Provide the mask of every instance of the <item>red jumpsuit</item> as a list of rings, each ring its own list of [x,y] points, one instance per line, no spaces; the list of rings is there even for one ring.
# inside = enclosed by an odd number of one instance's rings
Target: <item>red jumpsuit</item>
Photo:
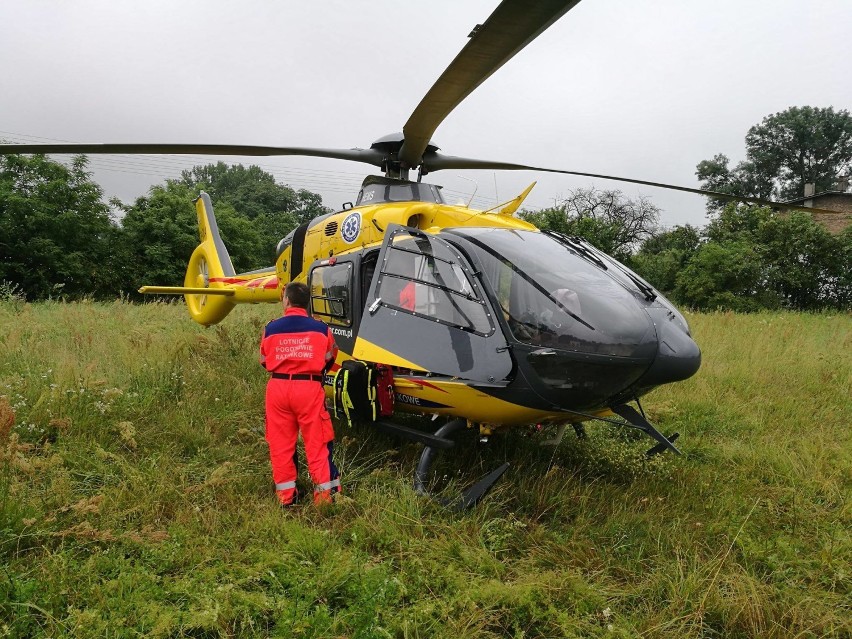
[[[399,303],[400,307],[407,310],[414,311],[416,306],[416,290],[414,282],[408,282],[399,293]]]
[[[297,499],[296,480],[297,476],[296,451],[297,438],[300,431],[304,442],[309,471],[314,484],[314,503],[331,502],[333,493],[340,491],[339,473],[332,459],[334,433],[329,414],[325,407],[325,396],[322,380],[323,372],[334,362],[338,350],[330,330],[326,324],[309,317],[305,308],[289,307],[281,318],[271,321],[265,328],[260,347],[260,361],[273,375],[267,384],[266,395],[266,432],[277,495],[282,505],[289,505]]]

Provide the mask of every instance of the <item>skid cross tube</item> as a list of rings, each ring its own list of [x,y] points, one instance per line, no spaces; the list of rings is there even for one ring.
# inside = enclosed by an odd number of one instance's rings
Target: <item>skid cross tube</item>
[[[441,436],[439,431],[434,434],[415,429],[399,424],[383,421],[376,421],[374,425],[377,429],[389,434],[411,441],[423,444],[430,448],[450,448],[454,446],[454,442]]]

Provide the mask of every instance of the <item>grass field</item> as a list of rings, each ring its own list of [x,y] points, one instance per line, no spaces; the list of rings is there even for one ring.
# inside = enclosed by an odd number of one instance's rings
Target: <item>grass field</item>
[[[483,451],[467,446],[452,478],[463,484],[507,458],[513,467],[477,510],[460,515],[414,495],[409,485],[419,450],[360,428],[337,428],[346,497],[326,512],[307,506],[283,513],[274,506],[263,429],[264,376],[255,359],[260,327],[277,312],[274,306],[239,308],[219,327],[207,330],[190,323],[181,305],[4,303],[0,312],[0,636],[107,637],[852,637],[852,435],[852,318],[848,315],[756,314],[689,315],[705,363],[695,378],[648,395],[645,408],[665,432],[680,431],[684,458],[663,455],[649,462],[642,455],[650,444],[604,424],[590,426],[587,441],[568,437],[554,452],[520,430],[496,439]]]

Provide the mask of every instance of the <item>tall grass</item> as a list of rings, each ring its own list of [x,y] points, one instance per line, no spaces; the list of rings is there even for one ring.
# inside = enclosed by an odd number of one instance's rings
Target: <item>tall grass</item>
[[[461,515],[414,495],[409,484],[419,450],[362,428],[337,428],[346,497],[328,511],[306,506],[282,513],[273,502],[263,428],[264,377],[255,357],[260,327],[277,312],[273,305],[239,309],[221,326],[206,330],[189,322],[181,305],[77,304],[0,304],[0,636],[102,637],[292,637],[852,637],[852,519],[849,504],[852,469],[852,320],[848,315],[718,314],[689,316],[705,359],[700,373],[685,383],[659,389],[647,397],[645,408],[665,432],[680,431],[684,457],[643,458],[649,443],[605,425],[590,426],[586,441],[568,437],[556,450],[539,446],[540,437],[521,429],[497,438],[485,450],[463,437],[459,457],[439,465],[454,483],[466,483],[506,459],[513,467],[479,508]],[[3,406],[15,423],[3,437]]]

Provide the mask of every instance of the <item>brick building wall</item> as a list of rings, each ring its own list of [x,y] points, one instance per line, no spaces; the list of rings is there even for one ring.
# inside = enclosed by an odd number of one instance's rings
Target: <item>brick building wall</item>
[[[852,193],[836,191],[830,191],[788,202],[790,204],[796,204],[839,212],[838,214],[818,213],[813,214],[814,220],[823,225],[832,233],[839,233],[852,224]]]

